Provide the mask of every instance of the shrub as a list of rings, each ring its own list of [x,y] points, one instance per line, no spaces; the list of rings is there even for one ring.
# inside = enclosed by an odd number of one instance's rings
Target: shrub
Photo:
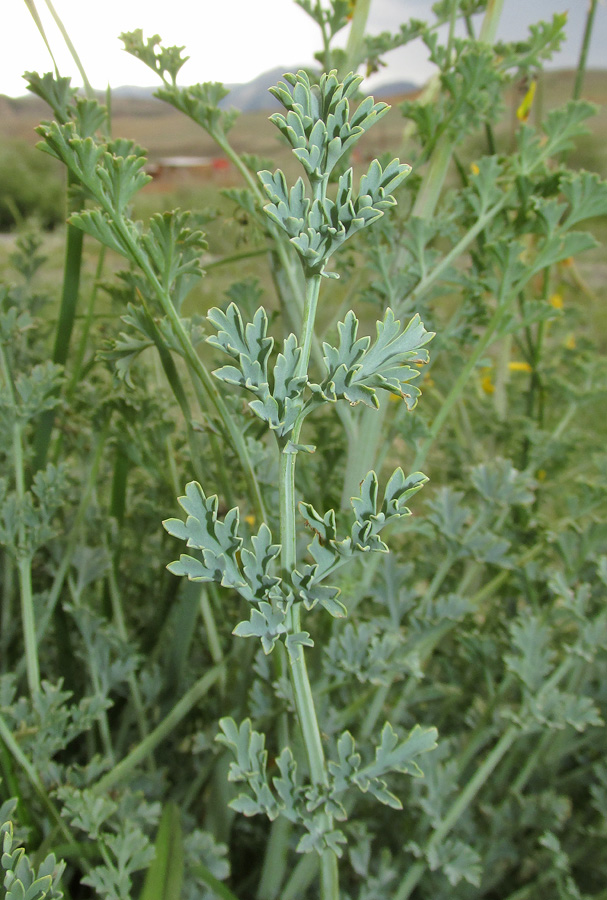
[[[24,219],[35,218],[44,229],[51,229],[65,221],[66,214],[65,199],[65,179],[59,166],[25,142],[6,142],[0,149],[0,168],[2,175],[0,182],[0,231],[10,231]]]

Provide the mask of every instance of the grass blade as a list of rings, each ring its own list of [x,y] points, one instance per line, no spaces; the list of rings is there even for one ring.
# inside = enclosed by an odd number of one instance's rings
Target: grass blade
[[[183,837],[181,827],[179,809],[175,803],[169,802],[164,807],[159,826],[155,844],[156,855],[148,870],[139,900],[178,900],[181,895],[183,880],[184,860]]]

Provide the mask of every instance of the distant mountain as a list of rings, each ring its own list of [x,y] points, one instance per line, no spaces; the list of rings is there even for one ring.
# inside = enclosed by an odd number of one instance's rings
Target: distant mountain
[[[261,74],[249,82],[241,83],[225,84],[230,93],[220,105],[224,108],[233,107],[242,112],[249,112],[268,111],[279,108],[279,104],[269,92],[269,88],[273,86],[282,79],[285,72],[290,71],[289,67],[277,67]],[[112,90],[113,98],[123,100],[138,100],[143,102],[152,101],[155,87],[121,86]],[[403,81],[394,81],[386,84],[377,86],[372,92],[375,97],[380,98],[397,96],[417,90],[418,86],[411,82]]]
[[[407,95],[420,90],[420,85],[408,81],[400,80],[398,81],[393,81],[383,84],[378,85],[370,89],[370,93],[376,98],[380,99],[384,98],[397,97],[403,95]]]
[[[261,74],[247,83],[225,84],[230,93],[220,105],[224,108],[233,107],[242,112],[272,111],[281,107],[269,92],[269,88],[282,79],[285,72],[290,71],[289,67],[278,67]],[[123,85],[111,90],[115,114],[133,113],[132,104],[138,104],[137,114],[145,116],[154,115],[162,115],[161,107],[165,114],[169,112],[168,108],[153,96],[157,88],[128,85]],[[40,114],[45,114],[46,106],[40,99],[29,93],[19,98],[7,98],[0,95],[2,103],[2,111],[6,116],[26,108],[40,107]],[[418,89],[417,85],[407,81],[395,81],[372,88],[372,93],[377,98],[393,97],[409,93]],[[101,103],[105,102],[105,92],[98,91],[97,95]]]

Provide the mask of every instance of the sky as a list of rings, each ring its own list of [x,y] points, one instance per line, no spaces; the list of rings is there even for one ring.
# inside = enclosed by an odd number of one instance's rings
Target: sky
[[[291,0],[116,0],[51,0],[79,54],[90,81],[95,88],[154,84],[154,77],[145,66],[124,52],[118,34],[141,27],[145,36],[160,33],[165,44],[184,45],[191,59],[181,71],[180,83],[189,84],[204,81],[245,82],[270,69],[282,67],[287,71],[313,62],[313,55],[320,45],[318,26]],[[25,70],[43,72],[52,70],[51,60],[24,0],[0,0],[0,94],[17,97],[26,93],[22,74]],[[530,24],[568,10],[568,39],[552,66],[574,68],[579,54],[588,0],[505,0],[498,38],[511,40],[523,38]],[[369,80],[368,88],[382,82],[401,79],[422,85],[434,71],[420,41],[386,55],[389,66]],[[430,0],[372,0],[368,31],[394,30],[410,17],[432,18]],[[81,85],[78,73],[44,0],[35,0],[61,74],[72,76],[74,85]],[[607,67],[607,0],[599,0],[589,58],[589,67]],[[345,28],[335,43],[344,44],[348,34]]]

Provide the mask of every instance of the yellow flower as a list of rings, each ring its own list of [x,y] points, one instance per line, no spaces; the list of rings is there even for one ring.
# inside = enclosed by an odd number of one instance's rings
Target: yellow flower
[[[495,387],[492,381],[490,374],[486,374],[481,381],[481,385],[482,389],[486,394],[491,395],[495,392]]]
[[[560,310],[563,309],[563,300],[562,295],[558,293],[554,293],[549,299],[550,304],[556,309]]]
[[[251,514],[249,514],[244,517],[244,521],[252,528],[255,525],[256,519],[255,515]]]
[[[532,368],[530,364],[525,361],[511,361],[508,365],[508,370],[515,372],[532,372]]]
[[[471,163],[470,168],[473,175],[478,175],[480,171],[479,166],[475,163]]]
[[[576,347],[576,340],[574,334],[570,333],[567,337],[565,341],[565,345],[566,349],[570,350],[574,350]]]
[[[523,99],[516,112],[517,118],[522,122],[527,122],[531,111],[536,89],[536,82],[532,81]]]

